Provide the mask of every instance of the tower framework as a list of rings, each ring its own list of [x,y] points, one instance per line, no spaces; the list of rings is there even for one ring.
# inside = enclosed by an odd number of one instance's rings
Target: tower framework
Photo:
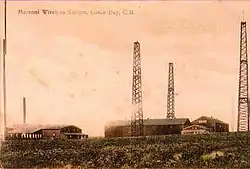
[[[143,118],[142,99],[142,89],[141,70],[141,59],[140,48],[140,44],[137,40],[136,42],[134,42],[133,61],[133,75],[132,94],[132,100],[133,110],[131,120],[131,136],[143,136]]]
[[[167,102],[167,119],[171,119],[175,118],[175,101],[174,84],[174,72],[173,63],[169,63],[168,81],[168,85]]]
[[[239,78],[239,82],[238,101],[238,112],[237,127],[237,131],[249,131],[249,107],[248,88],[248,63],[247,44],[247,37],[246,22],[244,21],[241,22],[240,35],[240,63]]]

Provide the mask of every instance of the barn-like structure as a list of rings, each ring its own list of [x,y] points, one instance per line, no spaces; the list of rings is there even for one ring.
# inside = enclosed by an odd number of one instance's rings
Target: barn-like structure
[[[7,135],[6,133],[6,138],[7,140],[20,139],[81,139],[89,137],[87,136],[89,135],[85,134],[82,133],[82,129],[74,125],[40,125],[34,124],[36,125],[30,124],[22,124],[18,125],[14,125],[13,127],[8,128]]]
[[[226,123],[220,120],[216,119],[212,117],[203,116],[191,122],[192,125],[187,127],[183,129],[182,133],[185,134],[200,134],[204,133],[221,132],[229,132],[229,124]]]
[[[191,125],[191,124],[188,118],[178,118],[174,119],[145,119],[143,120],[144,128],[144,134],[145,136],[156,135],[178,134],[181,134],[182,129],[186,127]],[[105,125],[105,137],[127,137],[131,136],[131,121],[125,120],[123,121],[116,121],[110,122]]]

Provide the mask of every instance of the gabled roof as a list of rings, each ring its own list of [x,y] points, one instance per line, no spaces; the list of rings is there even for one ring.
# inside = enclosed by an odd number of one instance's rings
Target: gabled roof
[[[191,127],[197,127],[197,128],[206,130],[210,128],[207,128],[207,127],[200,125],[193,125],[183,128],[183,130],[188,130],[193,128]]]
[[[65,127],[72,126],[77,127],[73,125],[68,125],[64,124],[60,125],[54,125],[48,124],[50,125],[34,124],[17,124],[10,127],[9,126],[8,133],[33,133],[40,130],[45,129],[50,129],[50,130],[54,129],[55,130],[59,130]]]
[[[193,123],[199,120],[206,120],[213,121],[219,123],[226,124],[228,124],[220,120],[216,119],[212,117],[204,116],[202,116],[197,119],[191,122],[192,123]]]
[[[187,118],[178,118],[174,119],[145,119],[144,118],[143,123],[145,126],[150,125],[182,125],[186,123],[187,122],[189,122],[189,119]],[[106,124],[107,128],[109,126],[129,126],[131,123],[131,121],[127,120],[119,120],[117,121],[112,121]]]

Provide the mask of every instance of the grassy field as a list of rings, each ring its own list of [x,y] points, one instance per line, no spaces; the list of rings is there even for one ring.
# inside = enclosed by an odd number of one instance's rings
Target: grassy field
[[[165,167],[192,168],[202,167],[213,168],[223,167],[234,168],[250,168],[250,134],[246,133],[222,133],[224,134],[201,135],[187,135],[183,136],[179,135],[171,136],[157,136],[134,138],[119,138],[115,139],[97,138],[93,138],[79,141],[75,140],[53,141],[54,140],[26,141],[13,141],[5,142],[1,149],[1,155],[0,159],[3,166],[7,168],[41,168],[46,167],[48,168],[63,167],[67,166],[67,168],[80,166],[86,168],[90,167],[93,168],[99,167],[112,168],[161,168]]]

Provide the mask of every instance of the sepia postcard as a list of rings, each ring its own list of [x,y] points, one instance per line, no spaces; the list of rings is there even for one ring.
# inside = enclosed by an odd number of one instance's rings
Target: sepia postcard
[[[6,169],[51,168],[71,169],[76,168],[244,168],[250,168],[250,117],[248,47],[250,27],[250,1],[182,0],[150,1],[118,0],[107,1],[81,0],[0,0],[0,168]]]

